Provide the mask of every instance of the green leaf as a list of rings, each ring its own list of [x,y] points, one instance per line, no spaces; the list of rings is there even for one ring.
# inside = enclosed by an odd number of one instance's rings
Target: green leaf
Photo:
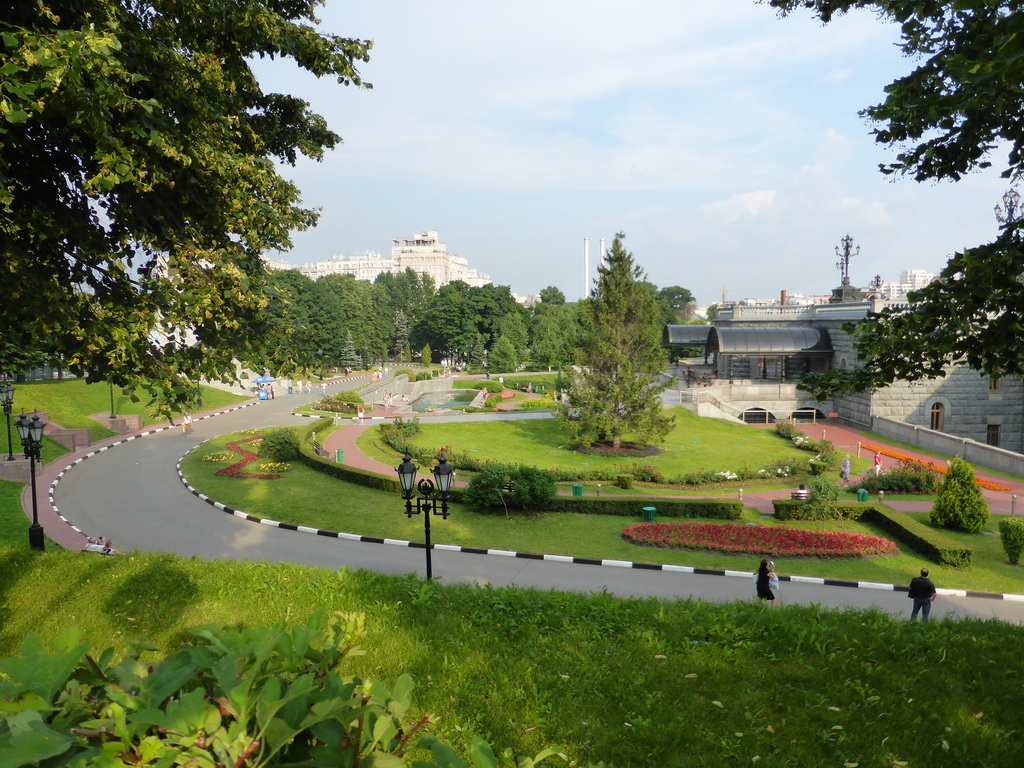
[[[70,735],[53,730],[44,723],[39,713],[33,710],[27,710],[0,721],[10,729],[7,733],[0,734],[0,752],[2,756],[4,768],[19,768],[64,753],[75,740]]]

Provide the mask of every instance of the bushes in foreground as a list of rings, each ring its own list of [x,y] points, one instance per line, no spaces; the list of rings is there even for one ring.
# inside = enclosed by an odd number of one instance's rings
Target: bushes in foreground
[[[330,616],[315,613],[305,625],[243,628],[208,625],[191,631],[196,643],[160,661],[140,659],[146,648],[137,646],[119,663],[114,664],[112,648],[94,655],[72,635],[63,636],[51,650],[34,634],[27,635],[18,659],[0,660],[0,668],[8,678],[0,686],[7,705],[0,719],[0,744],[5,768],[50,764],[87,768],[120,765],[163,767],[182,764],[202,766],[316,766],[403,765],[402,757],[411,749],[430,749],[435,762],[415,761],[424,768],[465,768],[466,764],[444,743],[425,732],[435,723],[429,714],[410,719],[412,678],[402,673],[392,689],[378,680],[364,680],[347,674],[364,621],[363,615]],[[471,745],[474,766],[524,765],[503,753],[500,761],[486,742],[477,736]],[[536,761],[555,753],[546,749]]]

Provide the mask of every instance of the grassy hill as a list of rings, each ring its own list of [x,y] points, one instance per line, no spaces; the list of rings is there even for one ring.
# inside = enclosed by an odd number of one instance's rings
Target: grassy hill
[[[947,621],[925,625],[893,620],[882,614],[794,607],[772,612],[752,603],[712,605],[696,601],[625,600],[610,596],[425,584],[417,579],[266,563],[207,562],[153,554],[111,558],[0,549],[0,655],[13,653],[28,630],[50,640],[73,624],[98,648],[113,646],[120,652],[139,639],[155,643],[157,657],[185,644],[189,627],[212,622],[246,626],[303,621],[317,609],[365,613],[366,631],[353,672],[392,683],[404,671],[414,677],[416,710],[441,715],[435,732],[465,754],[472,733],[532,755],[545,745],[559,745],[573,765],[604,762],[617,766],[734,766],[758,764],[785,766],[1019,766],[1024,743],[1020,714],[1024,709],[1024,689],[1012,682],[1024,674],[1024,629],[992,621]]]

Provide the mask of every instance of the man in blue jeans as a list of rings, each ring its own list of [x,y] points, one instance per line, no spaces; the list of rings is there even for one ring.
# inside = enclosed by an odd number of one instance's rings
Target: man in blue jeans
[[[932,581],[928,578],[929,572],[927,568],[923,568],[919,577],[913,578],[910,584],[908,596],[913,600],[913,606],[911,620],[916,620],[919,612],[921,612],[923,622],[929,622],[931,604],[936,598],[936,589]]]

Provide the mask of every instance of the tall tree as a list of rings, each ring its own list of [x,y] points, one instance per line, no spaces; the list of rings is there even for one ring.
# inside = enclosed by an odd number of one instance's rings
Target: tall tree
[[[957,180],[969,172],[990,167],[992,150],[1009,149],[1003,176],[1018,179],[1024,172],[1024,89],[1024,14],[1015,0],[980,0],[954,3],[901,0],[770,0],[783,15],[800,8],[811,9],[824,23],[853,8],[869,8],[901,25],[901,51],[915,62],[916,69],[885,87],[885,100],[860,113],[877,124],[874,133],[877,142],[897,149],[896,161],[880,167],[883,173],[909,176],[918,181],[942,179]],[[939,280],[911,295],[911,307],[887,310],[847,329],[855,334],[855,344],[862,368],[806,376],[802,385],[818,397],[880,387],[898,379],[909,380],[943,375],[946,365],[963,361],[991,375],[1024,374],[1024,306],[1022,221],[1008,221],[995,241],[957,253],[942,271]]]
[[[299,191],[275,170],[275,162],[295,163],[299,153],[316,160],[341,141],[304,102],[288,95],[263,92],[248,63],[258,57],[287,57],[317,77],[331,77],[341,84],[362,84],[354,64],[367,59],[370,44],[317,31],[314,1],[244,0],[213,5],[195,0],[84,0],[50,3],[38,0],[5,4],[0,15],[0,263],[3,276],[0,327],[22,329],[53,355],[63,355],[71,368],[130,389],[146,388],[161,412],[173,412],[196,393],[188,379],[233,379],[236,358],[249,367],[273,369],[294,361],[296,349],[268,305],[261,252],[290,247],[290,232],[314,225],[317,213],[300,205]]]
[[[672,322],[680,322],[689,320],[692,315],[692,309],[694,302],[694,297],[689,290],[680,286],[669,286],[659,289],[657,295],[658,300],[666,305],[674,318]]]
[[[585,446],[600,440],[618,448],[626,434],[640,441],[659,442],[671,428],[673,419],[664,415],[660,394],[667,384],[657,382],[667,366],[667,357],[661,345],[661,314],[653,293],[645,287],[643,271],[622,244],[625,235],[617,232],[607,257],[599,267],[596,288],[590,299],[582,303],[581,311],[586,334],[581,351],[581,366],[568,392],[568,405],[559,416]]]
[[[566,300],[564,293],[558,288],[554,286],[548,286],[540,291],[539,295],[542,303],[547,304],[553,304],[557,305],[564,304]]]

